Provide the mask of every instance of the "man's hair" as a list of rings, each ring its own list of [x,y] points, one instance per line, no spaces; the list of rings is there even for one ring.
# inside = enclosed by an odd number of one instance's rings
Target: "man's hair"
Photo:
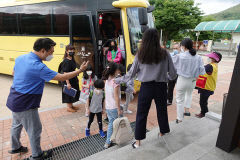
[[[34,44],[33,49],[38,52],[42,49],[46,49],[44,50],[49,51],[51,48],[52,47],[56,45],[56,43],[52,40],[49,38],[40,38],[36,40]]]

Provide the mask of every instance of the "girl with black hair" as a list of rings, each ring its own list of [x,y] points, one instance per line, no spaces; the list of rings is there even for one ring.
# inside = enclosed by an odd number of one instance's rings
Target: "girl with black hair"
[[[107,134],[107,138],[104,148],[106,148],[110,147],[111,143],[110,139],[113,131],[113,121],[122,115],[122,111],[120,108],[120,85],[116,84],[114,81],[116,77],[120,76],[122,67],[120,66],[122,65],[112,62],[110,62],[107,66],[103,74],[103,79],[106,80],[105,83],[105,106],[108,119],[109,120]]]
[[[147,118],[152,101],[154,99],[156,105],[158,122],[160,130],[159,136],[162,136],[166,133],[170,132],[168,120],[167,107],[167,86],[168,78],[173,81],[176,77],[176,71],[173,64],[172,59],[169,53],[165,49],[161,48],[159,35],[157,29],[147,29],[144,33],[141,46],[139,51],[135,57],[134,61],[130,70],[126,75],[115,80],[116,83],[126,83],[136,76],[141,83],[140,94],[139,92],[136,120],[135,138],[136,140],[132,145],[133,148],[137,148],[141,145],[140,141],[146,138],[146,128]]]
[[[62,103],[67,103],[67,111],[70,112],[76,112],[79,108],[75,106],[73,106],[73,103],[78,101],[79,99],[80,93],[79,86],[79,82],[77,76],[69,80],[64,81],[62,87],[64,87],[64,85],[67,85],[68,90],[69,89],[73,88],[77,90],[77,93],[75,97],[72,97],[62,92]],[[66,48],[64,56],[64,61],[63,59],[61,70],[63,73],[67,73],[70,72],[75,71],[76,67],[76,64],[74,59],[75,49],[72,45],[67,45]]]
[[[117,44],[115,40],[111,40],[110,42],[110,46],[107,54],[107,58],[109,62],[114,62],[118,64],[120,64],[122,60],[122,54],[120,48],[117,47]]]
[[[176,123],[182,122],[184,115],[186,116],[190,116],[191,115],[189,111],[190,107],[191,107],[192,97],[192,92],[196,85],[196,79],[197,79],[199,75],[201,75],[205,74],[205,71],[203,62],[202,57],[198,55],[197,56],[196,51],[193,47],[193,43],[191,39],[187,38],[181,42],[181,53],[176,55],[172,57],[175,67],[177,70],[178,78],[176,88],[176,92],[177,112],[177,116]],[[185,114],[184,111],[184,106],[185,108]]]
[[[97,119],[99,127],[99,133],[102,138],[106,137],[105,136],[105,134],[103,130],[102,121],[102,115],[104,107],[104,92],[103,90],[105,85],[103,80],[99,79],[95,81],[94,84],[95,89],[90,93],[90,97],[89,114],[89,119],[87,127],[85,130],[85,133],[87,137],[90,136],[90,127],[94,119],[95,115],[97,116]]]
[[[86,111],[85,112],[85,116],[88,117],[89,115],[89,109],[88,111],[89,105],[89,95],[92,90],[93,92],[94,87],[94,83],[97,79],[97,78],[93,72],[93,70],[90,64],[87,69],[83,72],[82,85],[82,89],[79,101],[83,103],[85,103],[85,107]]]

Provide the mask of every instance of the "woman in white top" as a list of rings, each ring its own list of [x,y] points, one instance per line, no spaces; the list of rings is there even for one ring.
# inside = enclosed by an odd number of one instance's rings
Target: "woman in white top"
[[[192,95],[193,89],[195,88],[196,84],[196,79],[197,79],[199,75],[201,75],[205,74],[205,70],[203,61],[201,57],[202,56],[197,55],[195,49],[193,49],[193,43],[191,39],[187,38],[181,42],[181,53],[173,57],[172,58],[177,71],[178,77],[176,88],[176,92],[177,110],[177,116],[176,123],[182,122],[184,114],[186,116],[190,116],[189,108],[191,107]],[[185,114],[184,111],[184,106],[185,108]]]

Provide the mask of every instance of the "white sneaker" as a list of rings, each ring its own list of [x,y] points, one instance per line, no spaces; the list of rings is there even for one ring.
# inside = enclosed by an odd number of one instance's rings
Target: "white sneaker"
[[[133,112],[129,110],[123,112],[126,114],[132,114]]]

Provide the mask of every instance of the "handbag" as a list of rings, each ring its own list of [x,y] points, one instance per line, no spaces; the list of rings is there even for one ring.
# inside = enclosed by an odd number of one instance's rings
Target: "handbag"
[[[73,88],[69,89],[68,90],[67,85],[64,85],[63,92],[64,93],[68,95],[69,96],[73,97],[74,98],[76,96],[77,92],[77,90]]]
[[[196,87],[201,88],[205,88],[206,83],[207,79],[207,77],[201,76],[199,76],[196,82]]]

